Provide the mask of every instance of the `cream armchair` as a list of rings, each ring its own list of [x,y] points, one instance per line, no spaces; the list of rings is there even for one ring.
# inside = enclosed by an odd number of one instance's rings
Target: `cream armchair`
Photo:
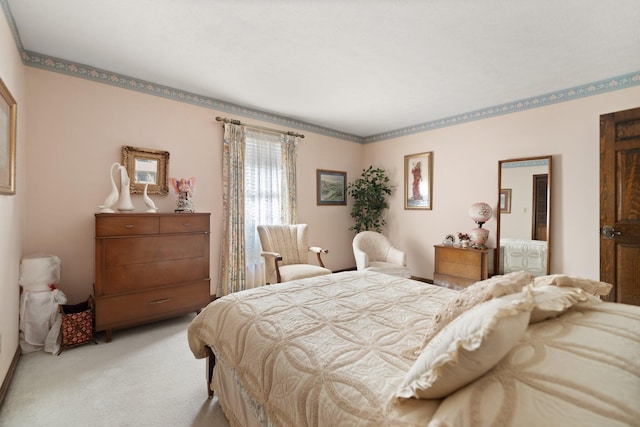
[[[308,242],[308,224],[298,224],[296,225],[258,225],[257,228],[262,248],[261,255],[265,258],[266,266],[266,283],[278,283],[333,273],[325,267],[320,255],[328,253],[328,250],[317,247],[309,247]],[[308,252],[313,252],[317,254],[318,265],[308,264]]]
[[[371,231],[364,231],[357,234],[353,241],[353,249],[358,271],[371,271],[408,278],[412,277],[410,269],[406,267],[406,254],[392,246],[391,242],[383,235],[379,233]]]

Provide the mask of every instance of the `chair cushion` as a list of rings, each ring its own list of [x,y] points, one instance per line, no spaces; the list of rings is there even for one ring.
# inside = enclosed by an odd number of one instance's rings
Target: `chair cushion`
[[[310,264],[289,264],[291,265],[280,266],[281,281],[284,282],[318,276],[323,275],[330,274],[333,272],[330,270],[316,265]]]
[[[393,263],[377,261],[378,262],[370,262],[369,267],[364,269],[364,271],[369,271],[391,275],[396,276],[407,278],[411,278],[411,272],[409,268],[401,266],[397,264]]]

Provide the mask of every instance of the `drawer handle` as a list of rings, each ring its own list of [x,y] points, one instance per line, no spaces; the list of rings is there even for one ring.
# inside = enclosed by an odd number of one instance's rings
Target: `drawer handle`
[[[183,226],[188,227],[191,225],[191,224],[187,222],[188,223],[183,223]]]
[[[172,298],[163,298],[165,299],[160,299],[152,301],[149,301],[148,304],[151,305],[158,304],[162,304],[168,302],[172,300]]]
[[[132,228],[135,226],[132,224],[127,224],[123,227],[128,228]]]

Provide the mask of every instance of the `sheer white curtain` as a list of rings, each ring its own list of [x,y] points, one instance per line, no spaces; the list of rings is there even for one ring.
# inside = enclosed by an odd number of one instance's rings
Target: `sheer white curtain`
[[[280,135],[246,129],[245,134],[245,232],[246,254],[246,273],[247,289],[260,286],[266,283],[264,261],[260,254],[261,248],[256,226],[260,224],[281,224],[283,220],[282,215],[283,201],[281,195],[283,177],[282,150]]]

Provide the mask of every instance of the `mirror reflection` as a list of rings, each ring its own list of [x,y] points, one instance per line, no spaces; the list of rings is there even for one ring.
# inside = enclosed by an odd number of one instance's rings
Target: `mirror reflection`
[[[158,166],[158,161],[153,159],[135,158],[135,169],[134,180],[136,183],[147,184],[157,184]]]
[[[504,160],[499,162],[499,209],[497,234],[498,250],[495,267],[498,275],[524,270],[536,276],[546,275],[550,272],[549,263],[550,255],[549,240],[550,232],[549,221],[551,206],[551,156]]]

